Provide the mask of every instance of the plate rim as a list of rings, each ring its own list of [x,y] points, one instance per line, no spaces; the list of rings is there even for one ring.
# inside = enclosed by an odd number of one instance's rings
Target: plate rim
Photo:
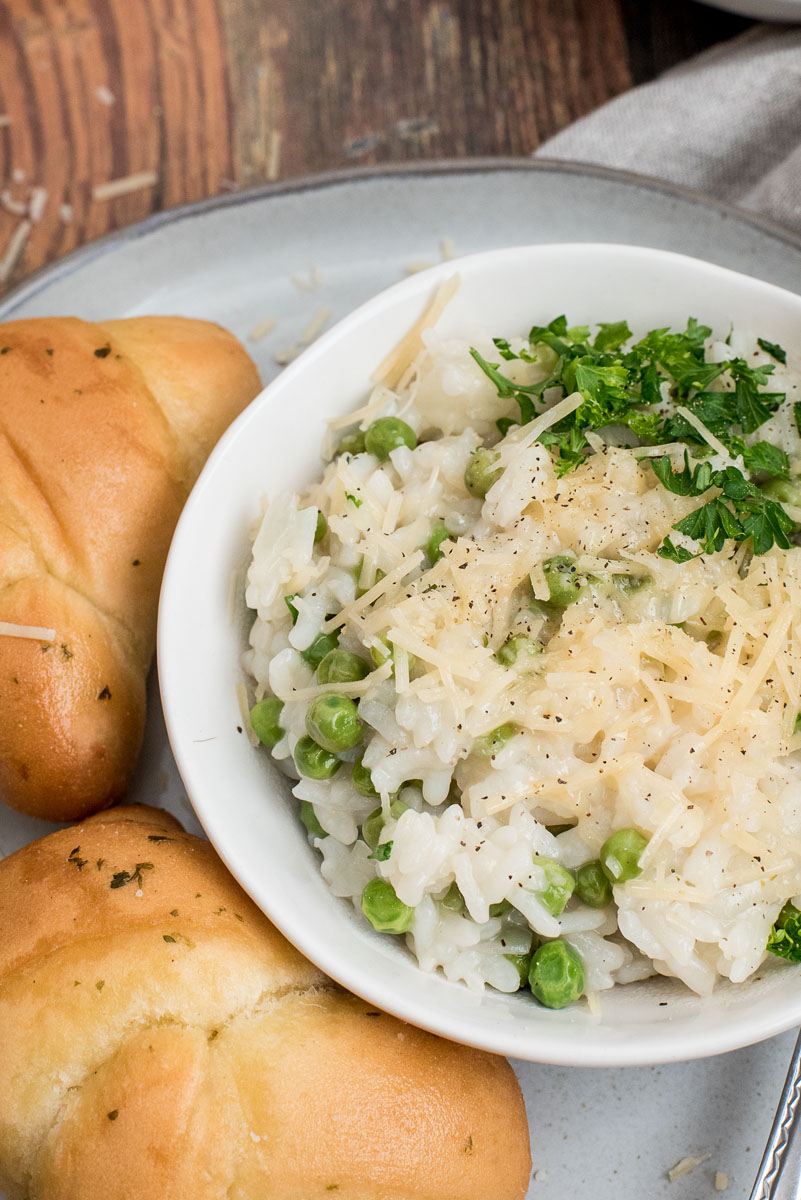
[[[507,172],[526,174],[552,174],[608,180],[695,204],[726,218],[733,218],[801,252],[801,235],[768,218],[684,185],[643,174],[596,164],[542,155],[537,157],[508,156],[434,159],[423,161],[373,164],[367,166],[338,168],[218,194],[152,213],[142,220],[109,232],[74,249],[35,270],[0,299],[0,319],[8,319],[22,305],[55,282],[67,277],[122,245],[134,242],[161,228],[218,210],[231,209],[276,198],[303,194],[339,186],[408,178],[438,178],[453,175],[477,175]]]

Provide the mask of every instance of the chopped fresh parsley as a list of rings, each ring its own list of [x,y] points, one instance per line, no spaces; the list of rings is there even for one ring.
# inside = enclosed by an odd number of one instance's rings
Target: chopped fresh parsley
[[[730,449],[742,457],[745,466],[751,473],[782,479],[789,479],[789,459],[785,451],[780,447],[768,442],[761,441],[748,447],[743,440],[734,438],[731,442]]]
[[[696,554],[676,545],[668,537],[659,548],[658,555],[676,562],[685,562],[701,554],[711,554],[722,549],[727,539],[742,541],[751,536],[755,554],[764,554],[775,544],[784,549],[790,546],[789,535],[795,524],[779,503],[768,498],[735,467],[731,466],[714,472],[706,461],[691,467],[688,452],[685,450],[685,465],[681,472],[674,472],[667,456],[651,461],[652,469],[665,487],[676,494],[697,497],[713,487],[720,489],[720,493],[674,524],[673,528],[700,544]]]
[[[794,962],[801,962],[801,913],[789,900],[784,906],[771,930],[766,947],[769,952]]]
[[[579,407],[543,431],[539,440],[553,452],[556,473],[560,476],[578,467],[591,452],[586,432],[612,426],[629,430],[634,444],[686,443],[684,467],[676,472],[668,455],[650,462],[662,485],[678,496],[703,496],[712,489],[719,489],[673,527],[699,545],[695,552],[666,538],[658,553],[678,563],[721,550],[727,541],[752,539],[754,553],[762,554],[775,545],[786,549],[795,524],[780,504],[762,493],[758,484],[770,479],[789,479],[789,459],[783,448],[763,439],[749,446],[745,440],[767,422],[784,399],[786,394],[765,390],[776,367],[773,363],[752,366],[742,357],[707,363],[704,348],[713,331],[691,316],[684,330],[654,329],[634,344],[627,321],[600,323],[593,339],[587,326],[568,327],[566,316],[559,316],[544,326],[533,326],[526,345],[515,351],[508,340],[497,337],[493,342],[503,362],[541,363],[547,377],[532,385],[517,382],[473,348],[470,354],[495,387],[499,397],[516,402],[521,423],[527,424],[543,411],[543,393],[558,387],[564,396],[580,393]],[[702,431],[678,409],[685,409],[724,445],[737,464],[716,471],[705,459],[712,454]],[[759,346],[779,363],[787,362],[783,348],[760,339]],[[496,422],[503,437],[517,420],[509,415]],[[801,401],[794,405],[795,422],[801,435]],[[710,388],[722,375],[724,390]]]
[[[766,339],[758,338],[757,343],[761,349],[782,364],[786,365],[787,360],[786,351],[780,345],[767,341]]]

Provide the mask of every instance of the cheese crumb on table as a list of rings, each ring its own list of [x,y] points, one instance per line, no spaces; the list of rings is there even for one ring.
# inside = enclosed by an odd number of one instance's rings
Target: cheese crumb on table
[[[672,1183],[688,1174],[711,1157],[711,1153],[698,1156],[687,1156],[683,1158],[672,1167],[667,1173],[668,1180]]]

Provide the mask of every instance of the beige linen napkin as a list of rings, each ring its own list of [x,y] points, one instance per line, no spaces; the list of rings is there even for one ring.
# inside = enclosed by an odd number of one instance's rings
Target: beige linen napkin
[[[715,47],[653,81],[619,97],[547,141],[538,149],[536,157],[588,162],[670,180],[763,215],[801,234],[801,27],[758,25],[732,40]]]

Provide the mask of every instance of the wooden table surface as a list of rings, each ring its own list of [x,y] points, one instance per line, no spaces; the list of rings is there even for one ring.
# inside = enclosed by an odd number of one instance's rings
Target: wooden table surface
[[[160,210],[238,188],[323,170],[382,162],[489,155],[528,155],[549,136],[616,95],[750,24],[688,0],[0,0],[0,287],[12,286],[35,269],[87,241]]]

